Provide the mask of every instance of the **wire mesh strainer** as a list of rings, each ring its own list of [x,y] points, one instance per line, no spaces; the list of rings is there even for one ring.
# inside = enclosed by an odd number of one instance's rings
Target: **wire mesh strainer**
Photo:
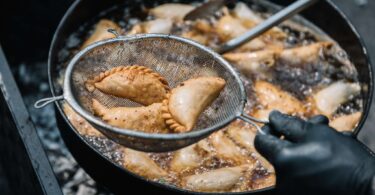
[[[89,46],[77,54],[71,61],[66,70],[62,96],[44,99],[37,102],[35,107],[42,107],[49,103],[60,100],[64,100],[79,114],[104,134],[120,144],[134,149],[151,152],[162,152],[174,150],[187,146],[204,138],[237,118],[244,120],[256,126],[259,131],[262,131],[254,122],[266,123],[242,113],[247,99],[243,83],[231,65],[218,54],[210,49],[195,42],[187,39],[169,35],[153,34],[146,34],[115,38],[110,40],[101,41]],[[99,73],[120,66],[128,66],[137,64],[148,67],[166,78],[171,88],[188,79],[203,76],[217,76],[223,78],[226,82],[226,86],[214,103],[202,113],[196,126],[192,131],[178,134],[153,134],[132,130],[113,127],[92,114],[91,105],[93,97],[109,108],[123,106],[128,107],[141,106],[132,101],[107,95],[97,90],[90,92],[85,88],[85,82],[91,79]]]

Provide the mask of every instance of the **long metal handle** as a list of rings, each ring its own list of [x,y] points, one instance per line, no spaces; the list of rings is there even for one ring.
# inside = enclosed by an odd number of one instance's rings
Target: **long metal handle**
[[[270,29],[275,26],[295,15],[320,0],[299,0],[285,8],[277,13],[270,17],[266,20],[242,35],[229,41],[216,50],[218,53],[222,54],[232,50],[244,44],[262,34]]]
[[[242,113],[238,118],[252,125],[256,128],[258,132],[264,135],[266,134],[257,123],[267,124],[270,121],[258,119],[250,116],[246,114]]]

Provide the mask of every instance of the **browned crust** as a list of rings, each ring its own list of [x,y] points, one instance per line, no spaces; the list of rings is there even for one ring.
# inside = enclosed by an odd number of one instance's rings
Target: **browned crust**
[[[175,132],[186,132],[187,130],[187,128],[183,125],[179,123],[179,122],[175,120],[170,112],[169,107],[169,102],[171,94],[169,93],[168,93],[165,100],[163,100],[162,105],[162,116],[164,119],[166,124],[169,128]]]
[[[113,68],[104,72],[102,72],[97,76],[90,80],[88,80],[85,82],[86,88],[89,92],[91,92],[95,90],[95,86],[94,84],[101,81],[108,76],[118,72],[125,71],[136,70],[140,72],[140,74],[149,74],[158,79],[163,85],[167,92],[168,91],[170,90],[167,80],[164,77],[150,69],[144,66],[138,65],[133,65],[131,66],[121,66]]]

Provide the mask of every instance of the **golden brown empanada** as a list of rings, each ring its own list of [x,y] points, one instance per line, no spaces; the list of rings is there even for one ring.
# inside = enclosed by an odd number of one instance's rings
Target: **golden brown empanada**
[[[327,116],[327,117],[331,117],[341,105],[349,101],[361,93],[361,88],[360,84],[356,83],[351,83],[344,81],[337,81],[322,89],[314,94],[313,95],[313,103],[318,111],[318,112]]]
[[[225,161],[234,165],[239,165],[244,163],[250,160],[246,155],[242,153],[240,147],[239,147],[229,138],[221,131],[219,131],[212,134],[209,138],[209,140],[214,149],[215,155],[217,158]]]
[[[258,163],[263,167],[270,173],[274,173],[275,172],[273,166],[265,159],[258,153],[254,146],[254,140],[257,133],[256,129],[254,127],[247,124],[245,125],[241,123],[232,123],[227,129],[227,133],[234,141],[236,143],[245,148],[250,154],[251,152],[251,156],[256,158]]]
[[[195,144],[190,146],[189,146],[179,150],[175,152],[172,159],[170,163],[170,169],[175,172],[180,173],[185,172],[191,170],[200,166],[203,161],[203,157],[199,154],[199,146]]]
[[[317,61],[326,54],[328,50],[332,48],[334,44],[331,42],[319,42],[310,45],[293,48],[282,51],[280,55],[280,60],[289,64],[295,66],[308,63],[313,63]]]
[[[93,99],[92,107],[95,115],[96,115],[102,118],[102,120],[113,126],[126,129],[137,130],[146,132],[151,133],[164,133],[168,132],[164,119],[162,117],[162,111],[161,113],[162,103],[155,103],[149,106],[145,107],[123,107],[107,108],[98,101]]]
[[[78,131],[81,135],[99,137],[104,137],[104,136],[100,131],[96,129],[80,115],[73,110],[72,108],[68,103],[64,103],[63,106],[63,110],[66,115],[71,123]]]
[[[245,148],[249,151],[251,152],[256,151],[255,147],[254,146],[254,140],[257,133],[257,131],[253,126],[246,124],[245,124],[242,122],[235,122],[233,123],[232,123],[228,126],[226,131],[230,138],[236,143]]]
[[[262,108],[255,111],[254,116],[261,119],[268,119],[269,113],[273,110],[278,110],[286,114],[296,114],[302,117],[306,110],[303,103],[293,96],[287,92],[272,84],[264,81],[257,81],[255,84],[254,89],[259,103]]]
[[[123,165],[124,167],[141,176],[150,179],[160,179],[168,177],[168,173],[160,167],[149,157],[147,153],[137,151],[126,148],[124,148],[124,152]]]
[[[227,167],[209,171],[204,173],[200,174],[193,175],[182,178],[181,185],[186,188],[194,191],[205,192],[219,192],[226,191],[232,188],[241,181],[241,179],[249,169],[250,170],[254,168],[250,165],[244,165],[236,167]]]
[[[329,125],[334,128],[338,131],[351,131],[356,127],[359,122],[361,118],[362,114],[361,112],[355,112],[357,113],[352,113],[354,114],[340,116],[330,121]]]
[[[195,8],[193,7],[195,6],[185,4],[173,3],[166,3],[168,4],[163,4],[151,9],[149,13],[157,18],[168,19],[172,19],[178,21],[182,21],[185,16],[186,15]]]
[[[93,79],[86,82],[86,86],[87,90],[92,91],[96,88],[100,90],[101,92],[123,98],[126,98],[146,106],[156,103],[162,102],[169,90],[168,84],[166,80],[160,75],[152,70],[148,68],[143,66],[134,65],[132,66],[120,66],[99,74],[100,75]]]
[[[163,116],[166,122],[171,129],[177,132],[183,132],[192,130],[197,121],[200,114],[218,97],[220,93],[223,89],[226,83],[224,79],[217,77],[200,77],[198,78],[191,79],[182,83],[177,87],[172,90],[171,89],[171,93],[167,95],[167,99],[163,101]]]
[[[140,23],[132,27],[132,29],[127,33],[128,35],[141,34],[153,33],[168,34],[171,32],[173,25],[173,21],[170,19],[154,19],[156,20],[152,20]]]
[[[247,76],[249,76],[253,74],[260,75],[266,75],[269,70],[274,66],[277,59],[277,57],[278,51],[274,50],[262,50],[260,51],[255,52],[235,53],[227,53],[223,55],[225,59],[226,59],[231,62],[233,62],[233,66],[234,66],[243,74]]]
[[[270,173],[262,177],[258,177],[253,179],[251,185],[253,190],[263,189],[269,187],[274,186],[276,182],[276,177],[275,173]]]
[[[118,25],[110,20],[104,19],[103,19],[99,21],[95,28],[95,30],[93,34],[84,42],[81,48],[82,49],[93,43],[103,40],[109,39],[111,38],[115,38],[115,35],[107,31],[110,29],[115,29],[118,33],[121,29]]]

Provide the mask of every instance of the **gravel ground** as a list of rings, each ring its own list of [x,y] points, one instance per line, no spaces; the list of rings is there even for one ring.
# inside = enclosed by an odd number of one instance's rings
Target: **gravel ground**
[[[32,65],[26,64],[21,64],[16,72],[17,77],[20,78],[19,81],[24,89],[28,89],[30,90],[23,91],[24,99],[26,105],[35,124],[37,130],[45,149],[54,171],[62,188],[64,194],[71,195],[88,195],[99,194],[101,195],[110,194],[110,192],[96,185],[95,181],[91,179],[89,175],[79,166],[64,144],[57,127],[54,115],[54,110],[52,104],[42,109],[34,109],[33,104],[39,99],[50,95],[49,91],[48,80],[45,69],[47,66],[46,62],[40,62]]]

